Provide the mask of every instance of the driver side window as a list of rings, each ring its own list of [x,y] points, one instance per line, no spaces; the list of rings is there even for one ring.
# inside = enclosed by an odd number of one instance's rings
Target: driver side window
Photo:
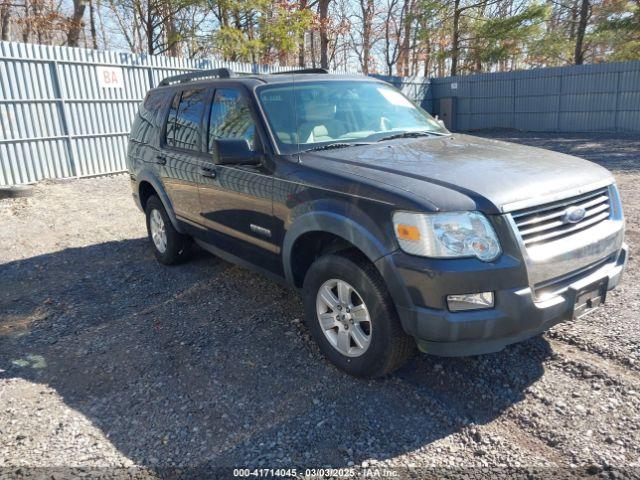
[[[249,143],[251,149],[255,149],[255,123],[246,100],[238,90],[226,88],[216,89],[210,113],[208,132],[208,149],[209,153],[214,154],[215,146],[214,140],[229,139],[246,139]]]

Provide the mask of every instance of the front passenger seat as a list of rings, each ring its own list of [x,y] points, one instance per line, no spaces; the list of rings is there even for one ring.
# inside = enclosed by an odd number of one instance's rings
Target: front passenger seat
[[[347,133],[347,128],[345,123],[339,120],[335,119],[335,105],[325,101],[317,100],[303,104],[303,122],[300,126],[299,132],[299,136],[301,143],[309,143],[326,142],[334,140]]]

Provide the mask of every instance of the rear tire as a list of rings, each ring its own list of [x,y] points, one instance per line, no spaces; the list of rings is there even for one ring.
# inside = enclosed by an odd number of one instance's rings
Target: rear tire
[[[351,375],[368,378],[384,376],[400,368],[415,352],[415,341],[404,332],[392,300],[380,275],[374,266],[354,251],[322,256],[311,265],[304,280],[303,295],[306,325],[325,356],[338,367]]]
[[[191,244],[191,239],[187,236],[179,233],[174,227],[160,199],[155,194],[148,199],[145,207],[146,221],[148,236],[154,254],[159,262],[165,265],[172,265],[183,262],[188,256]]]

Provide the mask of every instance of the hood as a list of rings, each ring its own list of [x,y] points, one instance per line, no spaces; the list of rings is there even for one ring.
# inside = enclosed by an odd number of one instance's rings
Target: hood
[[[468,201],[457,205],[455,199],[463,196],[475,203],[477,209],[489,213],[505,212],[570,196],[614,182],[613,177],[606,169],[586,160],[544,149],[466,135],[453,134],[445,137],[422,137],[415,139],[402,139],[368,145],[302,154],[301,161],[316,168],[359,176],[400,189],[427,201],[441,210],[468,209]],[[458,195],[442,195],[443,189],[455,191]]]

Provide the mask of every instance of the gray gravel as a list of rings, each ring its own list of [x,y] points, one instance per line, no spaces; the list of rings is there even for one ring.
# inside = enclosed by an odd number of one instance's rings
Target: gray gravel
[[[622,192],[631,248],[630,264],[623,285],[609,295],[607,305],[588,317],[556,327],[550,332],[495,354],[472,358],[446,359],[420,355],[394,376],[374,382],[348,378],[323,359],[301,323],[302,309],[297,295],[262,277],[201,252],[187,264],[169,268],[158,265],[146,245],[143,216],[133,205],[125,175],[39,184],[31,197],[0,200],[0,468],[0,475],[60,474],[147,477],[212,476],[227,477],[235,467],[298,468],[344,467],[363,477],[371,467],[402,477],[469,474],[482,479],[509,473],[544,476],[581,474],[610,477],[617,472],[625,476],[640,476],[640,271],[635,251],[640,242],[640,138],[599,135],[550,136],[504,132],[482,134],[550,148],[592,159],[614,170]]]

